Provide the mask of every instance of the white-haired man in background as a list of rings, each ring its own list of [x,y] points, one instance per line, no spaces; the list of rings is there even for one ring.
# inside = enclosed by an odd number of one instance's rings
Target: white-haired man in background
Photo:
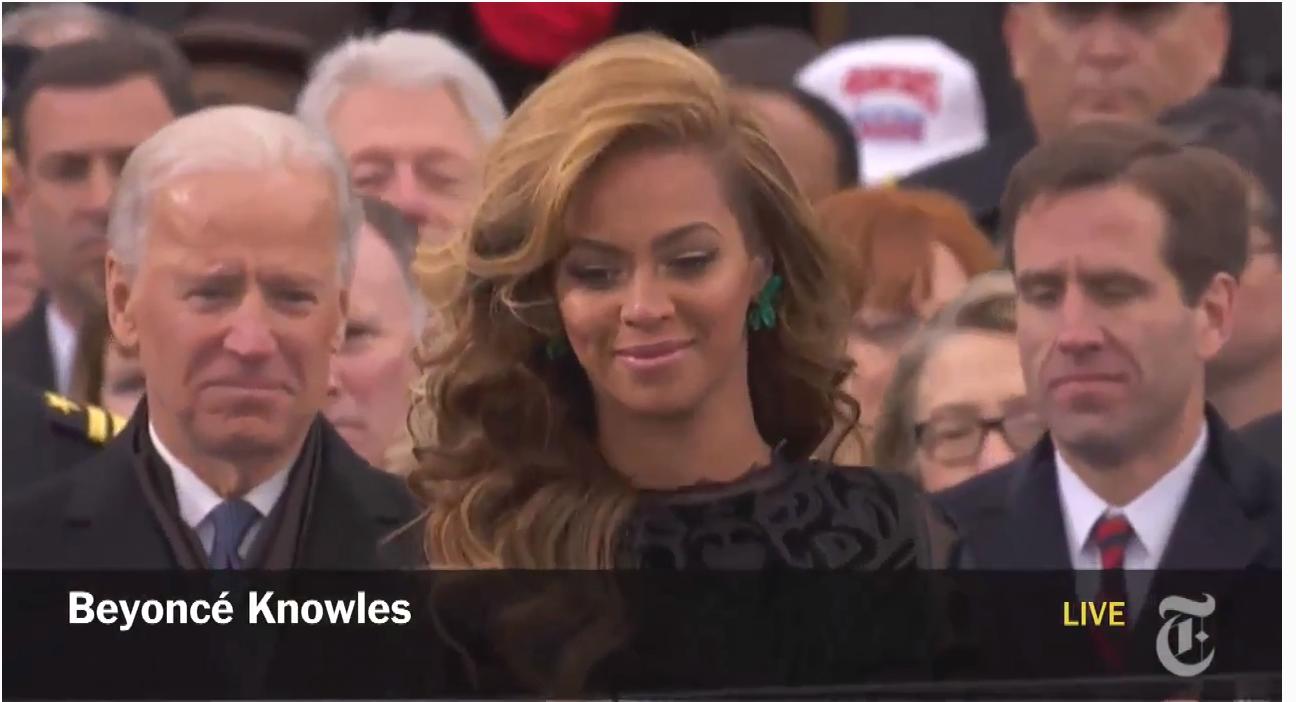
[[[85,3],[32,3],[4,15],[3,40],[6,45],[16,43],[43,50],[55,45],[101,36],[122,24],[122,20],[112,14]]]
[[[330,355],[341,344],[361,211],[334,145],[288,116],[246,106],[211,108],[172,122],[134,150],[124,167],[109,219],[106,287],[113,338],[139,354],[147,392],[128,426],[94,459],[6,502],[4,513],[4,566],[21,568],[130,569],[260,568],[369,569],[413,563],[419,549],[408,542],[378,543],[417,513],[403,484],[365,464],[321,416],[328,394]]]
[[[460,49],[436,34],[394,30],[377,36],[349,39],[319,58],[298,100],[297,113],[309,126],[331,135],[345,157],[356,189],[394,205],[419,226],[425,240],[444,237],[463,221],[468,207],[480,187],[480,169],[486,146],[498,133],[507,114],[497,89],[485,71]]]

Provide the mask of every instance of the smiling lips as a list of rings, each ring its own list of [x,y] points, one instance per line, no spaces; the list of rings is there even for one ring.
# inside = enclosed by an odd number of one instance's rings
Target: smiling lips
[[[669,340],[652,343],[627,347],[616,350],[615,354],[618,360],[635,370],[645,371],[663,367],[679,359],[692,342],[685,340]]]

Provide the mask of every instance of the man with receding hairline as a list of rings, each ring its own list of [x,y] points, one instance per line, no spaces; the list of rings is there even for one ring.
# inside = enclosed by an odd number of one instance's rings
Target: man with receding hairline
[[[5,567],[56,569],[371,569],[409,565],[418,557],[417,533],[383,546],[383,542],[418,513],[404,484],[364,463],[323,418],[332,352],[341,344],[360,212],[341,158],[329,141],[288,116],[248,106],[207,109],[176,121],[140,145],[126,163],[109,222],[106,295],[115,342],[138,353],[147,389],[127,427],[96,458],[58,478],[13,496],[5,504]]]
[[[984,569],[1100,571],[1106,582],[1137,603],[1148,582],[1126,579],[1127,570],[1233,570],[1281,567],[1278,470],[1247,448],[1206,400],[1206,364],[1219,354],[1234,326],[1239,275],[1246,261],[1250,214],[1245,174],[1229,159],[1209,149],[1185,145],[1151,126],[1102,122],[1071,130],[1032,151],[1013,171],[1002,203],[1002,233],[1018,288],[1018,335],[1028,396],[1049,430],[1032,451],[1000,470],[974,478],[938,497],[959,524],[971,565]]]

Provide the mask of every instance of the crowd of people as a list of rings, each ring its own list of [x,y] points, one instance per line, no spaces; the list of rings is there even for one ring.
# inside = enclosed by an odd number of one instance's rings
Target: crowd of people
[[[169,36],[86,6],[32,7],[5,16],[5,51],[27,65],[6,89],[7,149],[4,210],[5,568],[743,568],[1234,569],[1280,566],[1281,280],[1280,106],[1276,95],[1216,86],[1229,44],[1228,17],[1218,4],[1022,5],[1006,10],[1004,39],[1031,118],[1030,133],[996,136],[886,182],[871,182],[862,118],[804,75],[827,55],[808,37],[750,31],[689,47],[647,34],[610,38],[572,55],[510,111],[488,72],[443,36],[404,30],[348,38],[316,59],[286,113],[230,80],[217,106],[198,99],[187,60]],[[927,91],[910,75],[872,73],[872,90]]]

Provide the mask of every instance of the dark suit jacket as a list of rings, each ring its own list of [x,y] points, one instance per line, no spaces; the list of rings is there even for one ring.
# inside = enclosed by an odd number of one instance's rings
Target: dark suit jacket
[[[1237,433],[1245,443],[1275,466],[1282,466],[1282,438],[1281,434],[1282,418],[1280,411],[1256,420],[1238,429]]]
[[[75,470],[6,498],[4,506],[4,567],[21,569],[134,570],[174,569],[179,566],[137,478],[131,441],[133,427],[129,426],[99,454]],[[297,561],[301,568],[344,571],[404,568],[419,564],[421,531],[415,527],[380,548],[379,544],[418,515],[414,499],[402,481],[367,465],[321,417],[324,426],[322,458],[316,486],[307,507],[310,515]]]
[[[141,484],[137,435],[142,416],[139,410],[129,426],[89,462],[4,500],[4,565],[18,601],[6,600],[5,616],[15,623],[15,637],[45,631],[45,639],[24,648],[9,667],[19,696],[85,698],[89,696],[270,699],[280,697],[384,697],[386,689],[434,691],[445,689],[438,645],[420,609],[422,590],[411,569],[422,564],[421,529],[416,526],[389,537],[418,517],[414,499],[401,480],[366,465],[320,416],[310,464],[299,462],[294,470],[313,470],[292,570],[271,572],[184,571]],[[234,604],[232,624],[212,627],[135,627],[127,635],[112,627],[75,627],[67,621],[66,600],[73,589],[91,592],[98,598],[213,600],[223,590]],[[257,591],[270,592],[280,601],[351,600],[365,592],[370,601],[409,598],[415,618],[410,626],[270,626],[249,624],[250,596]],[[60,660],[85,660],[75,675],[50,676]],[[398,651],[429,651],[415,665]],[[138,661],[155,662],[143,675]]]
[[[1207,409],[1209,440],[1204,460],[1194,479],[1161,562],[1161,570],[1239,570],[1254,566],[1280,568],[1280,476],[1278,470],[1243,444],[1213,409]],[[1047,437],[1030,451],[1010,464],[967,481],[933,497],[956,523],[962,537],[964,563],[982,570],[1069,570],[1071,565],[1057,486],[1053,444]]]
[[[55,371],[49,341],[46,313],[48,298],[42,295],[36,301],[28,315],[3,334],[3,372],[5,377],[18,379],[39,389],[56,389]]]
[[[981,149],[934,165],[910,176],[902,181],[903,186],[935,189],[946,193],[962,201],[986,234],[994,241],[999,241],[998,227],[999,203],[1012,168],[1035,146],[1035,137],[1027,128],[995,136]]]
[[[1265,669],[1276,664],[1277,632],[1270,609],[1280,602],[1278,571],[1281,559],[1279,470],[1248,449],[1213,410],[1208,408],[1209,442],[1158,568],[1144,596],[1136,611],[1126,611],[1129,629],[1123,631],[1127,674],[1165,674],[1155,657],[1154,640],[1162,624],[1157,605],[1167,594],[1196,597],[1207,591],[1216,598],[1218,619],[1233,625],[1218,633],[1213,674]],[[1053,443],[1047,437],[1031,451],[1010,464],[967,481],[934,497],[960,530],[963,551],[959,564],[981,572],[983,591],[974,610],[986,620],[978,630],[992,641],[981,649],[1004,669],[1064,679],[1108,672],[1097,662],[1091,629],[1062,627],[1062,601],[1076,601],[1077,584],[1071,565],[1057,485]]]

